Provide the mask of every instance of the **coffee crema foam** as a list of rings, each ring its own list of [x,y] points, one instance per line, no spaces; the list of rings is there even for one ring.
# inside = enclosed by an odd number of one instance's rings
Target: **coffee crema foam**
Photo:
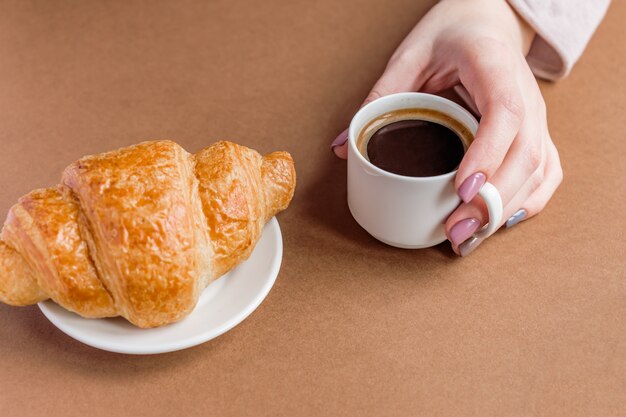
[[[463,123],[444,113],[437,110],[420,108],[411,108],[391,111],[383,114],[373,119],[362,128],[357,137],[356,143],[358,151],[369,161],[367,146],[372,135],[384,127],[392,123],[405,120],[421,120],[436,123],[446,127],[456,133],[463,144],[465,152],[474,139],[473,133]]]

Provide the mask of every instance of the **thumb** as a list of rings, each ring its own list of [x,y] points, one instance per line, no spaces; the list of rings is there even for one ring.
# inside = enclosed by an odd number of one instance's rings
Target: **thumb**
[[[422,87],[426,80],[425,74],[426,58],[427,55],[418,50],[407,51],[401,50],[397,50],[391,58],[381,76],[375,84],[362,104],[361,107],[381,97],[395,93],[404,92],[419,91]]]
[[[425,68],[427,55],[416,49],[409,51],[405,50],[401,46],[391,58],[386,67],[382,75],[375,84],[361,105],[361,107],[381,97],[392,94],[402,92],[419,91],[426,80],[424,68]],[[347,142],[348,136],[346,128],[331,144],[331,150],[339,157],[343,159],[347,159]]]

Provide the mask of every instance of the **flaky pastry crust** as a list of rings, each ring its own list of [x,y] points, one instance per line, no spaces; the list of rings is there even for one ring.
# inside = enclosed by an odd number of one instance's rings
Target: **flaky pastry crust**
[[[13,305],[28,305],[50,298],[67,309],[87,318],[122,316],[135,325],[144,328],[160,326],[180,320],[192,311],[203,289],[249,256],[260,236],[264,224],[277,213],[287,207],[293,195],[296,181],[293,159],[287,152],[275,152],[263,157],[254,150],[226,141],[216,143],[192,155],[171,140],[144,142],[114,151],[85,157],[66,167],[58,187],[35,190],[21,198],[10,210],[1,233],[0,250],[0,301]]]

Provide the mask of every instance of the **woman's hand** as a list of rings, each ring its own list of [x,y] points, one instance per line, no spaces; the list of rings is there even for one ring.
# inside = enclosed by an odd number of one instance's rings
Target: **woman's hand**
[[[392,56],[383,74],[374,86],[364,104],[382,96],[398,92],[419,91],[434,93],[460,84],[470,96],[482,116],[476,137],[466,153],[459,167],[455,182],[455,186],[463,202],[450,216],[446,223],[446,232],[455,253],[466,256],[482,242],[472,236],[489,218],[482,200],[474,198],[482,184],[487,180],[497,187],[502,198],[507,227],[534,216],[543,209],[563,179],[558,153],[548,131],[545,102],[525,58],[534,34],[529,26],[517,16],[505,0],[443,0],[431,9],[406,38]],[[347,132],[343,132],[332,144],[333,151],[341,158],[346,158],[347,152],[346,146]]]

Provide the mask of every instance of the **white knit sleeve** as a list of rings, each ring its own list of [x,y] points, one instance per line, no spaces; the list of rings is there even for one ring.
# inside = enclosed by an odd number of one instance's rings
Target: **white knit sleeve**
[[[515,9],[517,13],[531,25],[537,34],[527,56],[527,61],[536,76],[550,80],[556,80],[567,75],[581,55],[591,37],[603,18],[611,0],[508,0],[509,4]]]

